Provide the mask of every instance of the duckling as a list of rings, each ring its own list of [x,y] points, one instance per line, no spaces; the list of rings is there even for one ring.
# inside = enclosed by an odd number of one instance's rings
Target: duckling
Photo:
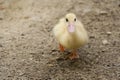
[[[71,13],[67,14],[64,18],[60,19],[58,24],[53,28],[53,33],[56,39],[59,43],[60,52],[61,50],[62,52],[66,49],[71,50],[71,54],[68,56],[71,60],[77,58],[79,58],[79,56],[77,52],[77,49],[81,47],[87,43],[88,43],[88,36],[87,32],[84,27],[82,23],[77,19],[75,14],[74,13]]]

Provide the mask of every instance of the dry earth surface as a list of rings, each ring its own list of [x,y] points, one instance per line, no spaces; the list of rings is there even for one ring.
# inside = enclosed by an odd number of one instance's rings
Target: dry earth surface
[[[0,80],[120,80],[120,0],[0,0]],[[75,13],[85,26],[89,34],[90,39],[88,44],[78,50],[80,57],[78,60],[63,60],[63,54],[68,54],[68,52],[60,53],[58,47],[58,43],[54,38],[52,33],[52,29],[59,19],[65,15],[70,12]]]

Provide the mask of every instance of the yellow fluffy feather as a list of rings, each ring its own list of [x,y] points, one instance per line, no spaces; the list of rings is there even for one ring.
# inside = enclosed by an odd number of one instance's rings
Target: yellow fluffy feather
[[[78,20],[77,19],[75,14],[71,13],[70,13],[68,14],[64,17],[65,18],[60,19],[59,23],[53,28],[53,32],[55,37],[58,41],[64,48],[74,50],[73,52],[80,47],[84,45],[88,42],[88,37],[87,32],[84,27],[82,23]]]

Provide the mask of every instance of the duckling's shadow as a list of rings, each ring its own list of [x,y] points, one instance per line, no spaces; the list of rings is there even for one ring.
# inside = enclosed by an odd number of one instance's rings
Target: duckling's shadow
[[[61,57],[60,56],[57,60],[56,58],[56,61],[59,66],[63,68],[76,69],[81,69],[82,71],[83,68],[87,68],[92,67],[93,64],[91,63],[92,61],[85,55],[90,54],[83,50],[81,51],[79,52],[81,52],[80,57],[80,58],[72,60]],[[64,52],[68,54],[63,55],[65,56],[71,53],[66,51]]]

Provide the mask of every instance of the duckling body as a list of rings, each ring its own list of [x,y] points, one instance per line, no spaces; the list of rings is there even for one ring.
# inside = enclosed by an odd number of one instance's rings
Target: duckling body
[[[74,19],[76,19],[76,16],[72,13],[69,14],[67,14],[65,18],[62,18],[57,25],[53,28],[53,32],[55,36],[55,37],[60,44],[61,45],[65,48],[68,49],[75,51],[75,50],[84,45],[88,42],[88,37],[87,32],[84,27],[82,23],[79,21]],[[66,18],[70,21],[66,22]],[[69,27],[69,24],[72,24],[72,26],[70,25]]]

